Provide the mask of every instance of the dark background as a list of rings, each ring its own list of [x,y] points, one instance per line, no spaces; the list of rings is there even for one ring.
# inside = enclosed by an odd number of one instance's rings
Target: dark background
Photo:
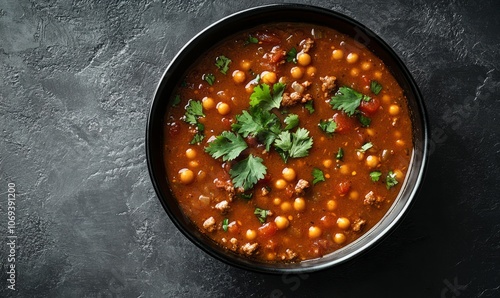
[[[0,244],[0,296],[16,295],[26,297],[429,297],[500,297],[500,273],[500,161],[499,113],[500,109],[500,1],[301,1],[343,13],[367,25],[395,49],[414,76],[424,96],[432,132],[427,176],[411,210],[394,232],[375,248],[355,260],[325,271],[303,275],[263,275],[236,269],[211,258],[186,239],[174,226],[162,208],[154,192],[146,167],[144,139],[148,109],[161,74],[179,49],[200,30],[220,18],[243,9],[273,2],[260,0],[222,1],[52,1],[4,0],[0,3]],[[8,243],[7,199],[8,183],[16,183],[16,292],[7,289]]]

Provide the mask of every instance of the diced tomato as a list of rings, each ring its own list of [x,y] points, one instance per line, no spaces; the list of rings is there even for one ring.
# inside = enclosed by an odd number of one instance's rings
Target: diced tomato
[[[239,229],[239,227],[236,222],[237,221],[232,221],[234,222],[229,223],[228,228],[228,232],[234,234],[238,233]]]
[[[345,195],[346,194],[350,191],[351,185],[351,181],[345,180],[346,181],[341,181],[337,186],[338,193],[341,195]]]
[[[343,134],[347,133],[353,129],[356,125],[354,119],[350,117],[346,114],[343,112],[338,112],[340,113],[336,113],[332,116],[337,125],[337,127],[335,131],[336,133]]]
[[[333,227],[336,223],[336,216],[335,218],[334,214],[328,214],[326,215],[322,216],[320,220],[323,225],[327,228]]]
[[[379,100],[376,98],[371,98],[370,101],[366,101],[362,100],[360,106],[359,105],[359,110],[368,115],[372,115],[376,112],[377,112],[380,106],[381,105]]]
[[[274,235],[278,229],[277,228],[276,224],[273,222],[268,222],[258,228],[259,233],[264,237],[270,237]]]

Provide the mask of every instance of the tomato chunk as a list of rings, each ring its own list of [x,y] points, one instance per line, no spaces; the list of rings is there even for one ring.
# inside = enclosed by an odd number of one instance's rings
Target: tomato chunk
[[[341,134],[345,134],[352,130],[356,125],[354,120],[346,114],[343,112],[338,112],[340,113],[336,113],[332,116],[337,125],[335,132]]]
[[[264,237],[270,237],[274,235],[278,229],[277,228],[276,224],[273,222],[268,222],[258,228],[259,233]]]
[[[372,98],[368,101],[366,101],[362,100],[360,106],[359,105],[359,110],[368,115],[372,115],[376,112],[377,112],[380,106],[381,105],[379,100],[376,98]]]
[[[337,185],[338,194],[343,195],[347,194],[350,190],[351,186],[351,181],[346,180],[341,182]]]

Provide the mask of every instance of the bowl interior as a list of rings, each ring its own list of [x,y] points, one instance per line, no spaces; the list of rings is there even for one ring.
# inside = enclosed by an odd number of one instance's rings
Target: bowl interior
[[[227,17],[206,28],[185,45],[169,65],[160,82],[150,109],[146,137],[146,150],[150,175],[158,197],[171,219],[184,235],[207,253],[218,259],[241,268],[264,272],[277,273],[290,272],[305,272],[322,269],[345,261],[364,251],[389,232],[408,208],[421,182],[426,162],[427,148],[427,124],[422,97],[411,75],[401,60],[389,46],[368,28],[348,17],[330,10],[298,4],[285,4],[258,7],[243,11]],[[405,92],[408,102],[413,128],[413,152],[408,173],[398,197],[389,210],[379,223],[354,242],[341,249],[317,259],[290,264],[266,263],[246,258],[221,248],[199,230],[183,213],[172,194],[167,180],[163,160],[163,140],[164,116],[168,108],[169,100],[186,68],[214,44],[225,37],[261,24],[273,22],[300,22],[327,26],[350,36],[373,52],[384,61]]]

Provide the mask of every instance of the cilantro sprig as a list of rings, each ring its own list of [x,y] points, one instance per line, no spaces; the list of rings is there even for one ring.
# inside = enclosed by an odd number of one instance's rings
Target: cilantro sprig
[[[309,131],[304,128],[298,128],[295,132],[291,133],[288,131],[282,131],[278,136],[274,143],[275,148],[286,163],[289,158],[296,158],[308,156],[309,150],[313,144],[313,139],[309,135]]]
[[[245,150],[248,146],[244,139],[238,134],[233,133],[228,131],[224,131],[212,141],[209,144],[205,149],[206,152],[210,154],[213,158],[217,159],[221,157],[223,161],[228,161],[233,160],[239,156],[241,152]]]
[[[333,119],[329,119],[327,120],[320,120],[318,126],[322,131],[331,136],[334,133],[337,128],[337,124]]]
[[[345,112],[349,116],[355,115],[356,110],[360,105],[362,100],[369,101],[371,98],[356,91],[348,87],[344,86],[339,88],[335,95],[330,99],[330,105],[335,109],[341,110]]]
[[[251,154],[244,159],[233,165],[229,172],[233,182],[235,188],[243,188],[244,191],[251,189],[259,180],[264,178],[267,171],[267,167],[263,163],[263,159],[259,157],[255,157]]]
[[[386,177],[386,185],[387,189],[389,189],[393,187],[398,184],[398,182],[396,178],[396,174],[391,171],[389,171]]]
[[[205,116],[203,112],[203,107],[201,101],[190,100],[185,108],[185,114],[183,118],[184,121],[196,127],[197,131],[193,138],[190,142],[190,144],[194,144],[199,143],[203,140],[204,136],[204,124],[200,123],[198,119]]]
[[[380,178],[382,174],[380,171],[372,171],[374,172],[370,172],[370,174],[369,174],[372,181],[375,182],[379,181]]]
[[[240,114],[236,116],[236,123],[232,124],[232,130],[240,134],[244,137],[251,136],[256,137],[266,146],[266,150],[269,151],[271,146],[281,130],[281,126],[279,118],[274,113],[260,109],[262,108],[255,107],[248,110],[245,110]]]
[[[370,90],[376,95],[378,95],[382,89],[383,88],[381,84],[377,81],[376,80],[372,80],[370,83]]]
[[[257,207],[256,209],[255,207],[254,213],[258,219],[260,223],[265,223],[267,217],[269,213],[269,210],[262,209]]]
[[[223,55],[216,57],[216,59],[215,64],[221,73],[226,74],[229,69],[229,64],[233,61],[227,57]]]
[[[287,62],[291,62],[296,64],[297,62],[297,51],[295,47],[292,47],[286,54],[286,60]]]
[[[313,180],[313,185],[317,184],[317,183],[326,181],[324,174],[322,170],[318,168],[314,168],[312,172]]]
[[[254,107],[259,106],[264,110],[271,110],[274,108],[279,108],[281,104],[283,92],[287,84],[281,83],[274,84],[271,92],[270,86],[266,84],[262,84],[255,86],[253,92],[250,97],[250,106]]]

